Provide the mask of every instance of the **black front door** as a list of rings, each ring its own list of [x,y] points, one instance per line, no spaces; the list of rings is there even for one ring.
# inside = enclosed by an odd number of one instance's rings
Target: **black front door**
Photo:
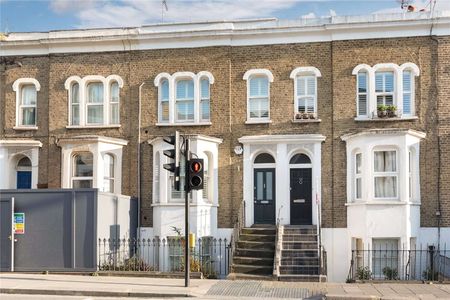
[[[295,225],[312,225],[312,168],[302,168],[300,169],[290,169],[290,224]]]
[[[274,167],[269,169],[254,169],[254,224],[275,224],[275,171]]]

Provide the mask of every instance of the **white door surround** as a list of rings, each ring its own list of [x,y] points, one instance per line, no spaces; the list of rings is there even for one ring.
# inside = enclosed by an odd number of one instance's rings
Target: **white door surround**
[[[39,151],[42,146],[41,142],[37,140],[16,140],[13,139],[9,140],[0,140],[0,165],[4,169],[0,173],[0,189],[16,189],[17,185],[17,162],[24,157],[28,157],[31,162],[31,188],[36,190],[38,181]]]
[[[321,200],[321,143],[327,138],[319,134],[300,134],[298,135],[272,135],[250,136],[243,136],[237,140],[243,144],[244,151],[243,164],[244,173],[243,180],[243,195],[246,207],[245,212],[245,226],[250,226],[254,224],[254,212],[253,189],[247,187],[253,187],[254,161],[255,157],[262,153],[267,153],[273,156],[275,160],[276,198],[276,220],[277,224],[286,225],[290,224],[290,159],[296,154],[302,153],[306,155],[311,159],[312,173],[312,194],[314,200],[316,196]],[[317,224],[318,203],[312,200],[312,223]]]

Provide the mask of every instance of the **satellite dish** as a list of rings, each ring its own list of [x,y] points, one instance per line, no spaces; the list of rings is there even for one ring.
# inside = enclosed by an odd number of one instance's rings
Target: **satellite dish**
[[[408,7],[415,7],[413,6],[412,6],[413,0],[395,0],[401,5],[401,9],[403,10],[407,10],[410,11],[410,8]]]

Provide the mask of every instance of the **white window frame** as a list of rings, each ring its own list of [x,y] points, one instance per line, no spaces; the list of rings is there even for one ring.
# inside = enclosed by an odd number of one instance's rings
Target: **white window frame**
[[[209,82],[209,99],[211,104],[211,85],[214,84],[214,77],[209,71],[202,71],[196,74],[189,72],[177,72],[172,75],[164,72],[157,75],[154,80],[154,84],[158,89],[158,116],[156,126],[177,126],[179,125],[184,126],[207,125],[211,125],[211,109],[210,112],[210,119],[206,120],[201,118],[201,97],[200,84],[201,80],[207,79]],[[177,120],[176,103],[176,85],[179,80],[193,80],[194,84],[194,120]],[[161,91],[161,84],[164,80],[168,80],[169,86],[169,120],[162,120]]]
[[[363,178],[362,174],[363,164],[363,156],[361,151],[358,151],[354,153],[354,165],[353,163],[354,169],[354,173],[353,171],[354,177],[354,200],[357,201],[361,201],[363,198]],[[361,193],[360,197],[358,197],[357,189],[358,181],[359,179],[361,184],[361,189],[360,193]],[[360,168],[361,170],[358,174],[357,157],[359,154],[360,156]]]
[[[320,70],[314,67],[298,67],[291,72],[290,77],[294,82],[294,118],[297,113],[299,113],[298,106],[299,98],[304,97],[309,97],[314,96],[314,109],[313,113],[316,119],[318,116],[318,82],[317,78],[322,77]],[[298,96],[298,83],[297,81],[299,77],[314,77],[315,81],[315,90],[313,95]]]
[[[120,125],[120,87],[118,82],[114,80],[112,80],[109,85],[109,88],[108,86],[110,92],[108,105],[109,105],[108,110],[108,114],[109,122],[107,122],[111,125]],[[117,102],[113,98],[113,96],[112,89],[114,84],[117,84],[118,88]],[[115,123],[112,121],[113,117],[113,107],[117,105],[117,122]]]
[[[391,147],[377,147],[372,150],[371,154],[372,162],[372,180],[373,198],[378,201],[381,200],[385,200],[389,201],[394,200],[400,200],[399,191],[399,178],[400,180],[399,155],[400,151],[398,149]],[[376,197],[375,190],[376,190],[375,185],[375,178],[379,178],[382,177],[395,177],[396,182],[396,186],[395,197]],[[375,172],[375,152],[395,152],[395,158],[396,162],[395,168],[395,172],[391,171],[385,172]]]
[[[111,153],[107,153],[103,154],[103,184],[102,188],[104,192],[115,193],[115,186],[116,180],[115,182],[116,172],[115,168],[116,166],[116,157]],[[107,166],[105,157],[106,157],[109,156],[112,160],[112,177],[108,174],[106,172]],[[109,183],[112,188],[112,190],[106,190],[105,185],[106,180]]]
[[[158,117],[159,123],[169,123],[170,121],[170,82],[168,78],[162,78],[160,83],[158,87]],[[167,102],[168,107],[168,111],[169,113],[167,117],[167,120],[163,120],[163,110],[162,103]],[[163,93],[162,94],[163,84],[165,82],[167,82],[168,92],[167,99],[164,99],[164,101],[162,97]]]
[[[209,122],[211,118],[211,88],[210,90],[211,85],[208,79],[204,76],[199,79],[199,89],[200,97],[199,95],[200,102],[199,107],[200,113],[200,117],[199,117],[202,122]],[[204,101],[208,101],[208,114],[209,118],[203,118],[203,109],[202,102]],[[208,95],[206,96],[202,95],[202,81],[207,81],[208,83]]]
[[[95,167],[94,156],[92,152],[88,151],[77,151],[72,154],[71,161],[71,171],[70,184],[72,189],[74,185],[74,181],[78,181],[89,180],[91,181],[91,187],[95,186],[94,185],[94,176],[95,175],[89,176],[75,176],[76,168],[76,161],[75,159],[77,155],[84,153],[89,153],[92,157],[92,171],[94,175],[94,168]]]
[[[378,72],[394,72],[394,81],[393,102],[397,107],[397,118],[402,119],[413,119],[417,118],[415,108],[415,77],[420,76],[420,70],[414,63],[408,62],[399,66],[399,65],[392,63],[382,63],[374,65],[373,67],[366,64],[357,65],[352,71],[352,75],[358,76],[358,72],[367,72],[368,78],[368,94],[367,99],[368,105],[367,112],[367,116],[363,115],[359,115],[358,98],[359,95],[358,90],[358,81],[356,81],[356,116],[355,120],[360,120],[360,121],[376,119],[377,117],[377,95],[383,95],[386,93],[376,93],[375,80],[375,74]],[[403,114],[403,72],[407,71],[411,72],[411,114]]]
[[[13,90],[16,94],[16,121],[15,125],[13,129],[20,130],[37,130],[38,128],[37,124],[38,120],[38,93],[41,87],[39,82],[34,78],[19,78],[14,82],[12,86]],[[23,87],[28,85],[34,85],[36,92],[36,105],[30,106],[22,106],[22,93]],[[35,125],[22,125],[22,107],[35,107]]]
[[[65,89],[68,90],[68,126],[65,128],[100,128],[104,127],[109,128],[116,128],[120,127],[120,109],[121,101],[120,92],[124,84],[122,78],[117,75],[110,75],[107,77],[96,75],[89,75],[82,78],[78,76],[70,76],[65,82]],[[103,123],[88,123],[87,107],[91,105],[101,105],[96,103],[88,104],[88,92],[87,88],[89,83],[100,82],[103,84]],[[72,124],[72,93],[71,89],[73,84],[79,83],[79,109],[80,119],[78,125]],[[118,121],[119,123],[115,124],[111,123],[111,104],[118,105],[119,116]],[[112,84],[117,82],[119,89],[119,97],[118,102],[111,102],[111,88]]]
[[[102,81],[91,81],[86,84],[86,98],[84,99],[85,109],[86,115],[85,122],[87,126],[98,126],[104,124],[105,122],[106,117],[105,110],[107,106],[105,99],[105,87]],[[89,86],[92,84],[101,84],[101,86],[103,90],[103,102],[89,102]],[[101,106],[102,110],[102,122],[98,123],[90,123],[89,120],[89,108],[92,107],[98,107]]]
[[[244,123],[248,124],[269,123],[271,122],[270,117],[270,108],[271,104],[270,97],[271,91],[270,93],[271,88],[270,86],[274,79],[273,74],[269,70],[265,69],[251,69],[246,72],[243,77],[244,80],[247,81],[247,121]],[[268,116],[260,118],[250,118],[250,103],[251,99],[250,94],[250,83],[252,79],[258,77],[266,77],[268,81],[268,92],[267,96],[268,106]],[[256,98],[261,98],[260,96]]]
[[[190,78],[186,78],[180,77],[175,82],[175,122],[178,123],[191,123],[195,121],[195,113],[196,109],[195,100],[195,83],[194,79]],[[177,94],[176,92],[178,88],[178,85],[180,81],[192,81],[193,89],[193,97],[191,98],[177,98]],[[193,115],[192,119],[178,119],[178,113],[177,104],[181,102],[182,103],[191,103],[192,101],[193,111]]]
[[[356,101],[357,107],[357,117],[368,117],[370,109],[369,100],[369,83],[370,85],[369,78],[369,73],[365,70],[361,70],[356,74],[357,78],[357,82],[356,89],[357,97]],[[359,80],[360,82],[359,76],[361,73],[365,74],[366,80],[366,92],[360,92],[359,89]],[[366,101],[365,114],[360,114],[360,104],[359,97],[363,95],[367,96],[366,97]]]
[[[386,97],[388,96],[392,96],[392,104],[390,105],[394,105],[397,106],[396,87],[397,86],[396,81],[395,71],[391,70],[379,70],[375,72],[375,80],[377,75],[382,75],[382,85],[383,91],[379,92],[376,91],[376,83],[375,86],[375,99],[377,106],[380,105],[389,105],[387,104],[386,103]],[[386,87],[386,76],[388,73],[392,73],[393,81],[393,90],[390,92],[385,91]],[[383,102],[382,104],[378,104],[378,98],[379,96],[383,97]]]

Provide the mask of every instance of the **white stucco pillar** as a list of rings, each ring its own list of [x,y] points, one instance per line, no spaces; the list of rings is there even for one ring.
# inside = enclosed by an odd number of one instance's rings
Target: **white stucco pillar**
[[[284,225],[286,224],[290,224],[290,185],[289,162],[287,152],[287,143],[281,143],[277,145],[276,170],[276,213],[276,222]]]

